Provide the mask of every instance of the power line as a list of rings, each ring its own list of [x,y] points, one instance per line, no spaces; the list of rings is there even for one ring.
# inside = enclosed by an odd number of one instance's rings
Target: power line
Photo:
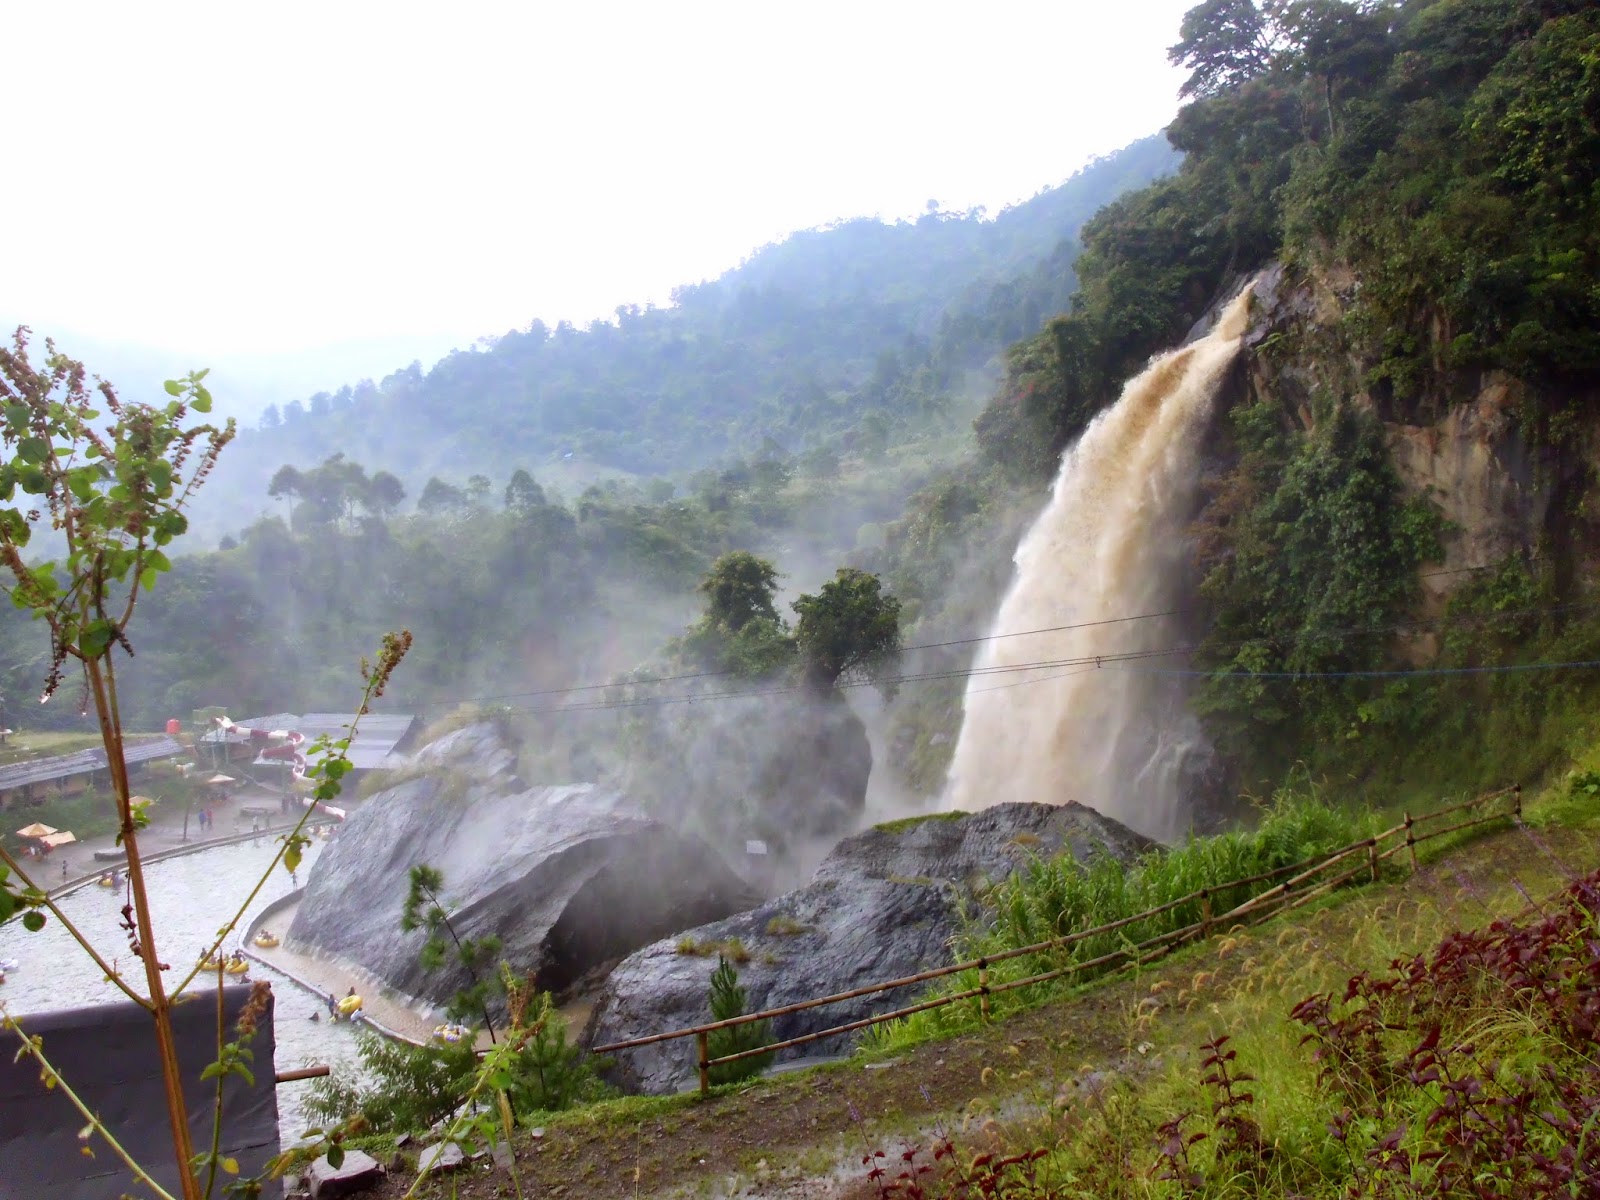
[[[1600,667],[1600,659],[1451,668],[1417,668],[1402,670],[1363,670],[1328,672],[1264,672],[1124,667],[1116,663],[1110,668],[1154,674],[1218,678],[1284,679],[1383,678],[1401,678],[1487,674],[1567,669],[1589,669]]]
[[[880,680],[853,680],[838,682],[835,687],[844,688],[974,678],[1059,668],[1113,668],[1137,661],[1193,653],[1203,647],[1191,644],[1144,650],[1081,655],[1077,657],[913,673]],[[794,684],[765,688],[737,689],[670,696],[631,697],[538,708],[518,708],[519,712],[536,715],[643,708],[788,694],[803,690],[804,684]],[[1168,673],[1208,677],[1306,678],[1413,675],[1423,671],[1322,673],[1300,672],[1233,672],[1192,669]],[[1440,625],[1451,619],[1442,615],[1430,621],[1323,631],[1317,636],[1333,639],[1412,631],[1420,625]],[[1471,614],[1457,620],[1481,622],[1598,608],[1600,601],[1488,614]],[[1237,648],[1255,641],[1276,642],[1283,638],[1251,638],[1212,649]],[[1059,629],[1083,628],[1143,617],[1081,623]],[[1527,664],[1526,669],[1579,666],[1583,664]],[[1461,669],[1437,669],[1439,673],[1463,673],[1494,668],[1465,668]],[[620,688],[630,686],[627,681],[599,686]],[[1042,679],[1003,685],[1007,687],[1046,681]],[[1051,628],[1028,633],[1055,632]],[[700,673],[725,675],[731,672]]]
[[[705,678],[735,676],[740,673],[734,668],[630,679],[622,679],[609,682],[544,689],[537,689],[439,701],[439,703],[463,703],[562,695],[620,687],[645,686]],[[901,653],[952,647],[1007,639],[1105,626],[1178,615],[1187,610],[1174,609],[1169,611],[1103,619],[1032,630],[1002,633],[931,643],[909,645],[900,648]]]
[[[532,689],[471,697],[443,698],[434,703],[478,703],[502,700],[527,699],[601,691],[619,687],[654,686],[660,684],[739,675],[736,669],[722,669],[663,675],[543,689]],[[900,647],[902,653],[978,644],[1007,639],[1079,630],[1182,615],[1195,609],[1181,607],[1157,612],[1101,619],[1029,630],[989,634]],[[1436,571],[1417,576],[1419,580],[1492,570],[1493,565]]]

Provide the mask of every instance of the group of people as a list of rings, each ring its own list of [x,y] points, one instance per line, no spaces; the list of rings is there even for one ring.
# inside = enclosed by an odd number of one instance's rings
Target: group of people
[[[214,816],[209,808],[201,808],[198,812],[197,816],[199,827],[202,832],[207,832],[214,828]]]
[[[326,998],[326,1005],[330,1021],[337,1021],[341,1015],[339,1003],[330,991]],[[348,1000],[356,998],[356,990],[352,985],[347,992],[345,999]],[[320,1020],[320,1014],[313,1011],[310,1017],[312,1021]]]

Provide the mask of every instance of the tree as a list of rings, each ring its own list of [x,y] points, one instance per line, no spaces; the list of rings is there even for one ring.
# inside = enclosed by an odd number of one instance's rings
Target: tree
[[[512,475],[504,491],[504,505],[507,510],[521,515],[525,515],[546,505],[547,499],[544,490],[526,469],[518,468]]]
[[[709,598],[706,619],[735,634],[755,619],[781,624],[774,600],[777,584],[777,570],[771,562],[744,551],[736,551],[721,555],[697,589]]]
[[[1190,77],[1180,88],[1180,95],[1187,98],[1205,98],[1218,95],[1266,71],[1272,63],[1273,33],[1269,20],[1252,0],[1205,0],[1185,14],[1180,29],[1180,41],[1168,50],[1169,62],[1192,69]]]
[[[420,960],[424,970],[436,970],[446,965],[453,947],[455,963],[472,982],[457,991],[447,1007],[447,1014],[455,1021],[480,1014],[492,1043],[496,1040],[496,1030],[488,1009],[488,999],[500,977],[491,967],[501,948],[501,939],[492,935],[476,939],[460,937],[441,898],[445,878],[440,870],[424,864],[411,867],[408,894],[403,907],[400,927],[403,932],[423,930],[427,933]]]
[[[745,1015],[746,991],[738,982],[736,970],[726,958],[719,953],[718,965],[711,978],[709,1001],[713,1021],[723,1021]],[[711,1031],[707,1043],[709,1057],[716,1058],[760,1047],[770,1041],[770,1023],[764,1020]],[[715,1066],[708,1072],[713,1085],[736,1082],[760,1074],[773,1059],[771,1052]]]
[[[418,512],[431,516],[443,516],[459,512],[466,504],[466,495],[461,489],[442,480],[435,476],[429,479],[418,501]]]
[[[298,499],[302,495],[303,479],[300,471],[289,463],[278,468],[269,483],[268,495],[273,498],[283,498]]]
[[[708,597],[707,609],[701,620],[686,634],[680,646],[695,660],[714,669],[752,677],[770,674],[792,659],[794,644],[776,608],[777,571],[772,563],[742,550],[719,556],[697,590]]]
[[[859,673],[878,681],[887,693],[894,689],[883,673],[898,661],[900,645],[900,601],[883,592],[878,576],[855,568],[839,568],[834,579],[822,587],[817,595],[804,594],[791,605],[799,617],[794,636],[802,664],[804,683],[814,691],[827,692],[846,674]]]
[[[387,470],[379,470],[371,478],[363,498],[364,507],[375,517],[386,520],[396,512],[405,497],[405,488],[399,479]]]
[[[260,428],[265,429],[274,429],[282,425],[282,417],[278,406],[274,403],[266,406],[260,417]]]

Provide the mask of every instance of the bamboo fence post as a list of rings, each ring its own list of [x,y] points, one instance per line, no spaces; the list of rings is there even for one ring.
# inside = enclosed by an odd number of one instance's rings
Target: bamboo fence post
[[[709,1062],[708,1033],[703,1030],[697,1033],[696,1040],[698,1059],[698,1072],[700,1093],[703,1097],[708,1095],[710,1086],[709,1077]]]
[[[1513,786],[1514,806],[1514,814],[1517,821],[1520,822],[1523,815],[1522,804],[1522,789],[1520,783]]]
[[[1380,862],[1377,847],[1377,841],[1374,837],[1369,843],[1368,853],[1371,880],[1374,884],[1380,880]]]
[[[1406,844],[1410,859],[1411,871],[1413,875],[1418,871],[1418,865],[1417,854],[1415,848],[1416,843],[1413,828],[1413,819],[1408,811],[1405,815],[1404,824],[1406,835]]]
[[[990,1018],[990,1008],[988,970],[987,959],[981,958],[978,961],[980,1004],[980,1011],[982,1019],[986,1021]]]
[[[1209,888],[1203,888],[1200,893],[1200,901],[1202,914],[1201,933],[1202,940],[1210,939],[1213,916],[1213,911],[1211,897]]]

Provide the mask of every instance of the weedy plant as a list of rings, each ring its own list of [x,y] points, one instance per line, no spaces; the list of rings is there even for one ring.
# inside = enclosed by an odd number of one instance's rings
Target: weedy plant
[[[169,400],[160,406],[123,401],[105,380],[90,382],[84,367],[47,343],[43,365],[32,364],[26,326],[0,354],[0,564],[9,575],[8,595],[48,628],[51,658],[40,701],[47,702],[68,684],[78,684],[77,704],[97,721],[111,782],[118,843],[126,852],[129,897],[121,923],[143,980],[122,975],[68,919],[14,856],[0,846],[0,921],[18,919],[31,932],[56,919],[122,994],[148,1012],[161,1070],[176,1176],[183,1200],[213,1195],[221,1178],[236,1175],[239,1165],[221,1154],[221,1097],[227,1076],[252,1080],[250,1044],[266,1000],[265,990],[254,993],[230,1036],[219,1009],[217,1058],[201,1075],[217,1082],[210,1145],[197,1151],[172,1032],[172,1006],[203,969],[197,964],[175,984],[168,984],[148,895],[138,833],[148,826],[148,812],[132,796],[124,752],[117,677],[119,655],[133,656],[132,623],[141,598],[171,566],[164,549],[188,529],[186,510],[234,434],[234,426],[190,420],[212,408],[204,370],[164,384]],[[40,1067],[41,1080],[67,1097],[86,1120],[80,1135],[87,1153],[98,1140],[158,1197],[175,1200],[51,1065],[42,1040],[0,1006],[0,1019]],[[281,843],[273,862],[242,905],[222,923],[207,958],[215,956],[275,868],[296,869],[308,840],[303,831],[314,805]],[[332,800],[349,768],[348,738],[319,741],[312,771],[314,800]],[[359,712],[380,694],[410,645],[409,633],[387,635],[375,666],[362,665],[366,681]],[[58,558],[30,563],[24,558],[37,532]],[[260,1180],[229,1185],[259,1193]]]

